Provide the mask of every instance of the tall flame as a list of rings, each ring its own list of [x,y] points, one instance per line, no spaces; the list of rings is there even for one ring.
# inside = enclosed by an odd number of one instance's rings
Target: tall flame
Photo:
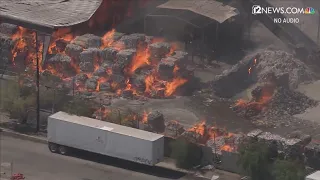
[[[138,48],[137,54],[134,58],[129,67],[130,67],[129,70],[129,74],[133,74],[137,69],[145,65],[150,65],[150,60],[149,62],[150,54],[148,49],[146,50],[141,49],[143,48]]]
[[[203,121],[199,123],[194,125],[193,127],[188,130],[188,131],[192,131],[197,133],[203,136],[205,133],[206,126],[205,125],[205,121]]]
[[[168,82],[166,85],[165,94],[166,96],[170,96],[175,92],[178,87],[186,83],[187,81],[186,79],[180,78],[175,78],[172,82]]]

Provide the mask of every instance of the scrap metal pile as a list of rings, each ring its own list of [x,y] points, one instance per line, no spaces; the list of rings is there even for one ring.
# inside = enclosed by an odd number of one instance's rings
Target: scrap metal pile
[[[288,53],[281,51],[265,50],[242,60],[231,69],[224,72],[213,81],[213,87],[216,94],[222,97],[231,98],[239,93],[246,94],[250,100],[242,99],[237,99],[232,108],[238,115],[250,119],[257,119],[261,117],[268,119],[276,119],[280,116],[291,116],[297,114],[303,113],[306,109],[317,105],[319,103],[309,98],[303,94],[296,91],[297,86],[301,83],[311,81],[315,78],[314,73],[305,64]]]
[[[68,29],[62,29],[55,32],[48,51],[49,54],[43,67],[39,67],[42,76],[51,75],[58,77],[62,80],[62,86],[70,89],[74,87],[77,91],[100,92],[114,92],[116,95],[131,98],[138,96],[144,96],[154,98],[161,98],[173,96],[176,91],[182,86],[186,84],[193,75],[192,71],[187,70],[183,63],[187,57],[187,53],[182,51],[178,51],[174,43],[163,42],[164,40],[151,37],[141,34],[134,34],[126,35],[112,30],[104,34],[102,37],[91,34],[85,34],[80,36],[76,36]],[[8,24],[0,24],[1,39],[1,65],[9,61],[17,68],[25,68],[35,70],[36,56],[38,56],[42,65],[42,48],[38,54],[36,53],[35,33],[30,30],[20,27]],[[42,47],[40,43],[38,47]]]

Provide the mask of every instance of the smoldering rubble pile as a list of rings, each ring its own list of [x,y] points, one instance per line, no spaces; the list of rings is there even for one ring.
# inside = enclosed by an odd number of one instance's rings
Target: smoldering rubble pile
[[[279,83],[283,86],[287,86],[291,89],[295,89],[300,83],[313,80],[314,78],[314,74],[310,68],[305,64],[301,61],[293,57],[293,55],[283,51],[277,50],[263,50],[263,51],[255,53],[244,58],[238,63],[228,70],[225,70],[222,74],[217,76],[213,82],[213,86],[215,93],[223,97],[229,98],[242,91],[252,84],[262,84],[267,81],[270,74],[274,74],[277,79],[279,79]]]
[[[287,115],[291,115],[299,114],[305,112],[308,108],[316,106],[318,103],[317,101],[313,100],[301,93],[284,88],[277,88],[276,92],[273,95],[269,103],[268,104],[268,108],[263,112],[263,116],[268,117],[272,117],[274,118]]]
[[[101,92],[114,92],[129,99],[135,95],[142,95],[155,98],[172,96],[176,90],[178,91],[180,86],[187,84],[188,80],[192,77],[193,73],[184,66],[187,56],[187,52],[179,51],[172,44],[143,34],[133,34],[127,35],[113,31],[108,32],[102,37],[91,34],[87,34],[75,37],[71,33],[58,36],[54,34],[48,51],[49,55],[44,63],[44,67],[39,70],[44,74],[51,74],[58,77],[63,80],[63,86],[70,89],[73,88],[80,91]],[[35,38],[30,30],[4,23],[0,25],[1,41],[0,39],[1,51],[1,65],[10,61],[15,65],[19,64],[33,66],[36,58],[36,53],[29,50],[35,48]],[[27,41],[26,37],[31,38],[31,41]],[[39,52],[38,56],[42,56]]]
[[[192,128],[186,129],[177,121],[170,121],[166,124],[165,133],[164,133],[167,137],[171,137],[175,139],[179,138],[183,138],[192,143],[202,144],[212,149],[213,153],[221,154],[222,151],[232,152],[236,151],[239,144],[244,136],[241,134],[234,134],[226,132],[223,128],[217,128],[209,126],[206,126],[204,122],[194,125]]]
[[[308,108],[315,106],[317,102],[307,97],[303,94],[295,91],[298,85],[303,82],[312,81],[315,77],[311,70],[305,64],[288,53],[283,51],[266,50],[247,57],[232,67],[233,68],[224,72],[213,81],[213,87],[216,94],[222,97],[230,98],[241,92],[246,92],[251,91],[250,100],[237,100],[233,108],[234,111],[240,116],[250,118],[258,116],[267,117],[272,116],[275,118],[281,115],[292,115],[302,113]]]
[[[310,68],[304,63],[298,59],[294,58],[293,55],[286,52],[277,50],[277,51],[270,50],[266,50],[256,55],[257,61],[256,65],[251,70],[256,74],[258,82],[263,82],[268,79],[269,74],[274,74],[277,78],[281,78],[281,76],[289,76],[282,79],[284,80],[279,82],[283,86],[287,86],[291,89],[296,89],[299,84],[303,82],[310,81],[314,79],[314,74]]]
[[[311,107],[315,106],[319,103],[317,101],[313,100],[301,93],[296,91],[293,91],[287,88],[283,87],[276,87],[276,89],[271,90],[270,94],[264,94],[263,91],[267,88],[267,84],[263,86],[259,86],[252,90],[251,93],[252,99],[249,101],[238,100],[238,101],[233,107],[233,109],[239,116],[247,118],[252,118],[263,117],[268,119],[272,119],[274,118],[278,119],[282,116],[291,116],[297,114],[303,113],[307,109]]]
[[[287,137],[283,137],[269,132],[264,132],[260,130],[255,130],[248,133],[247,136],[249,140],[256,140],[267,143],[271,147],[272,147],[285,157],[296,158],[304,158],[309,166],[315,168],[319,167],[320,163],[320,155],[319,157],[320,149],[320,141],[311,138],[311,136],[302,133],[298,131],[291,132]]]

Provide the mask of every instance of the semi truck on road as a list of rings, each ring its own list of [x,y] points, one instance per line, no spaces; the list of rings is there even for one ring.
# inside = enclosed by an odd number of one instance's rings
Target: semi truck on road
[[[63,112],[58,112],[48,117],[47,137],[49,150],[54,153],[59,153],[65,155],[71,152],[70,149],[78,149],[117,158],[151,166],[156,164],[163,160],[164,156],[164,136],[157,134],[116,124],[106,122],[90,118],[73,115]]]

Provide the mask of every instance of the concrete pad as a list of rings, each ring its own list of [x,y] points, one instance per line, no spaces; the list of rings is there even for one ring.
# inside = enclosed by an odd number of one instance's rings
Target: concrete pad
[[[298,90],[298,91],[315,100],[316,100],[320,101],[320,80],[307,84],[303,84],[299,85]],[[302,119],[320,123],[320,105],[317,106],[309,109],[308,109],[302,114],[295,115],[295,117],[301,118]]]
[[[298,90],[299,92],[303,93],[307,96],[315,100],[316,100],[320,101],[320,80],[307,84],[303,84],[299,85]]]
[[[195,124],[201,120],[192,112],[185,109],[177,108],[160,108],[158,109],[154,109],[163,113],[164,117],[166,121],[175,120],[177,121],[186,128],[190,128]]]
[[[160,111],[164,116],[165,121],[177,120],[178,121],[184,126],[187,128],[191,127],[199,121],[199,119],[195,113],[185,104],[191,100],[187,97],[176,97],[178,98],[170,99],[149,99],[148,101],[144,102],[134,100],[122,99],[114,99],[111,104],[112,104],[111,107],[120,108],[129,108],[135,111],[141,112],[146,111],[148,112],[153,111]]]
[[[313,108],[307,109],[306,112],[305,112],[302,114],[295,115],[295,117],[300,118],[302,119],[311,121],[315,122],[320,123],[320,105],[317,106]]]

